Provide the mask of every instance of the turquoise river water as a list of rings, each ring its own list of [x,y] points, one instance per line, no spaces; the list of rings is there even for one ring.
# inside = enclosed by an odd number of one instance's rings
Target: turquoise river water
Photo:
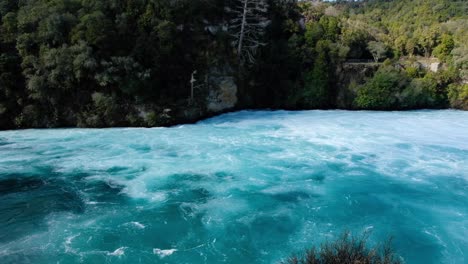
[[[10,131],[0,132],[0,263],[243,263],[278,263],[293,253],[335,238],[347,229],[355,233],[370,232],[369,243],[374,244],[391,236],[396,251],[406,263],[468,263],[468,112],[445,110],[440,111],[386,112],[308,111],[295,112],[279,111],[245,111],[227,114],[194,124],[165,128],[61,129]]]

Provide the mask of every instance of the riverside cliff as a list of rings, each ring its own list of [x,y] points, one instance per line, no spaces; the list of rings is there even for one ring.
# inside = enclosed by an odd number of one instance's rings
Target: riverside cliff
[[[428,108],[449,108],[468,109],[468,31],[468,5],[465,1],[423,0],[338,2],[265,0],[252,2],[247,0],[161,1],[108,1],[60,0],[14,1],[6,0],[0,4],[0,129],[43,127],[77,127],[160,126],[189,122],[230,110],[267,108],[272,109],[349,109],[398,110]]]

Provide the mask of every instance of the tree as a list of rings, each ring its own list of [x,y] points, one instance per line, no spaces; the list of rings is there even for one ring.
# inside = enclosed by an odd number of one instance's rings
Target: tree
[[[359,88],[355,102],[356,106],[361,109],[383,110],[390,109],[394,109],[398,107],[398,95],[404,87],[406,87],[408,80],[406,76],[391,66],[387,66],[379,69],[372,78]]]
[[[259,47],[267,45],[261,40],[270,21],[266,18],[268,7],[266,0],[236,0],[234,7],[231,11],[234,15],[234,17],[230,22],[230,28],[231,34],[234,38],[234,43],[237,48],[237,54],[239,62],[242,66],[247,63],[253,64],[255,61],[255,56]]]
[[[386,57],[385,56],[387,52],[387,48],[385,44],[381,42],[374,41],[370,41],[368,44],[368,49],[371,53],[376,63],[377,62],[381,59]]]
[[[424,57],[429,57],[431,55],[432,51],[436,45],[439,37],[440,27],[434,25],[430,27],[426,26],[417,30],[416,30],[415,34],[417,38],[417,43],[420,47],[424,53]]]
[[[406,41],[405,48],[406,52],[410,57],[414,55],[415,49],[416,47],[416,43],[414,39],[410,38]]]
[[[349,19],[342,23],[341,34],[340,38],[342,43],[347,46],[351,48],[347,58],[358,59],[362,58],[366,50],[368,41],[372,38],[367,31],[363,29],[364,27],[363,23],[358,21],[354,21]]]
[[[324,33],[324,38],[333,41],[335,41],[337,37],[340,33],[339,21],[336,17],[330,16],[322,16],[322,17],[319,21],[319,22],[323,29]]]
[[[466,81],[468,81],[468,43],[466,43],[461,46],[454,49],[451,53],[453,57],[453,61],[454,65],[458,68],[460,73],[460,77]]]
[[[401,93],[399,96],[401,106],[406,109],[434,108],[439,108],[444,107],[444,100],[441,100],[439,95],[437,92],[437,84],[433,81],[428,78],[414,78],[411,82]]]
[[[462,85],[451,84],[448,88],[448,97],[450,101],[450,106],[454,108],[468,110],[468,84],[460,84]]]
[[[306,30],[304,35],[305,37],[306,43],[311,47],[315,47],[316,44],[319,39],[323,36],[324,32],[322,25],[318,22],[310,21],[306,26]]]
[[[321,40],[317,42],[315,49],[317,54],[314,60],[314,64],[313,68],[309,72],[305,74],[304,79],[304,90],[303,94],[304,98],[303,103],[305,107],[310,108],[325,108],[329,107],[330,103],[330,97],[331,93],[329,85],[330,77],[330,61],[329,57],[331,42],[328,40]]]
[[[170,124],[160,118],[161,110],[170,108],[183,115],[189,93],[201,102],[218,76],[238,76],[239,107],[323,108],[336,107],[337,97],[354,77],[347,78],[348,65],[341,63],[346,60],[374,58],[378,62],[386,55],[399,62],[405,69],[403,79],[408,76],[408,86],[392,90],[382,75],[368,81],[368,85],[356,81],[364,89],[359,95],[359,107],[385,109],[443,106],[447,102],[448,84],[454,84],[458,87],[468,82],[468,23],[463,1],[436,0],[365,1],[225,0],[142,0],[104,1],[80,0],[0,0],[0,128],[63,126],[153,125]],[[412,58],[401,57],[423,54],[437,56],[455,75],[425,73]],[[466,88],[451,88],[452,105],[466,104]],[[358,91],[354,87],[346,92],[348,107]],[[374,72],[365,70],[357,79],[362,80]],[[154,113],[155,118],[149,118],[142,113]],[[190,82],[194,69],[198,72],[192,76],[199,81]],[[191,104],[200,108],[203,116],[203,105]]]
[[[442,60],[446,60],[454,48],[455,47],[455,43],[452,36],[448,34],[443,34],[441,38],[441,43],[434,49],[433,54],[437,57]]]

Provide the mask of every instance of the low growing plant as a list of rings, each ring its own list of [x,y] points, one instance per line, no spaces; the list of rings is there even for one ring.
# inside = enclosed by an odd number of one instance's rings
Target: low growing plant
[[[380,247],[375,247],[369,248],[367,242],[368,235],[366,234],[359,236],[352,236],[349,232],[345,232],[342,236],[335,241],[323,243],[319,248],[313,247],[300,256],[294,255],[281,264],[398,264],[403,263],[394,253],[390,245],[390,240]]]

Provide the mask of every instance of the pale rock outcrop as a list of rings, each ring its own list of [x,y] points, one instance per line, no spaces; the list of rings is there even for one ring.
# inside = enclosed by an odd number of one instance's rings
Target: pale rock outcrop
[[[221,112],[234,108],[238,101],[237,92],[237,86],[235,82],[234,77],[230,76],[219,76],[211,79],[210,83],[212,88],[211,88],[207,97],[207,108],[209,112]]]

